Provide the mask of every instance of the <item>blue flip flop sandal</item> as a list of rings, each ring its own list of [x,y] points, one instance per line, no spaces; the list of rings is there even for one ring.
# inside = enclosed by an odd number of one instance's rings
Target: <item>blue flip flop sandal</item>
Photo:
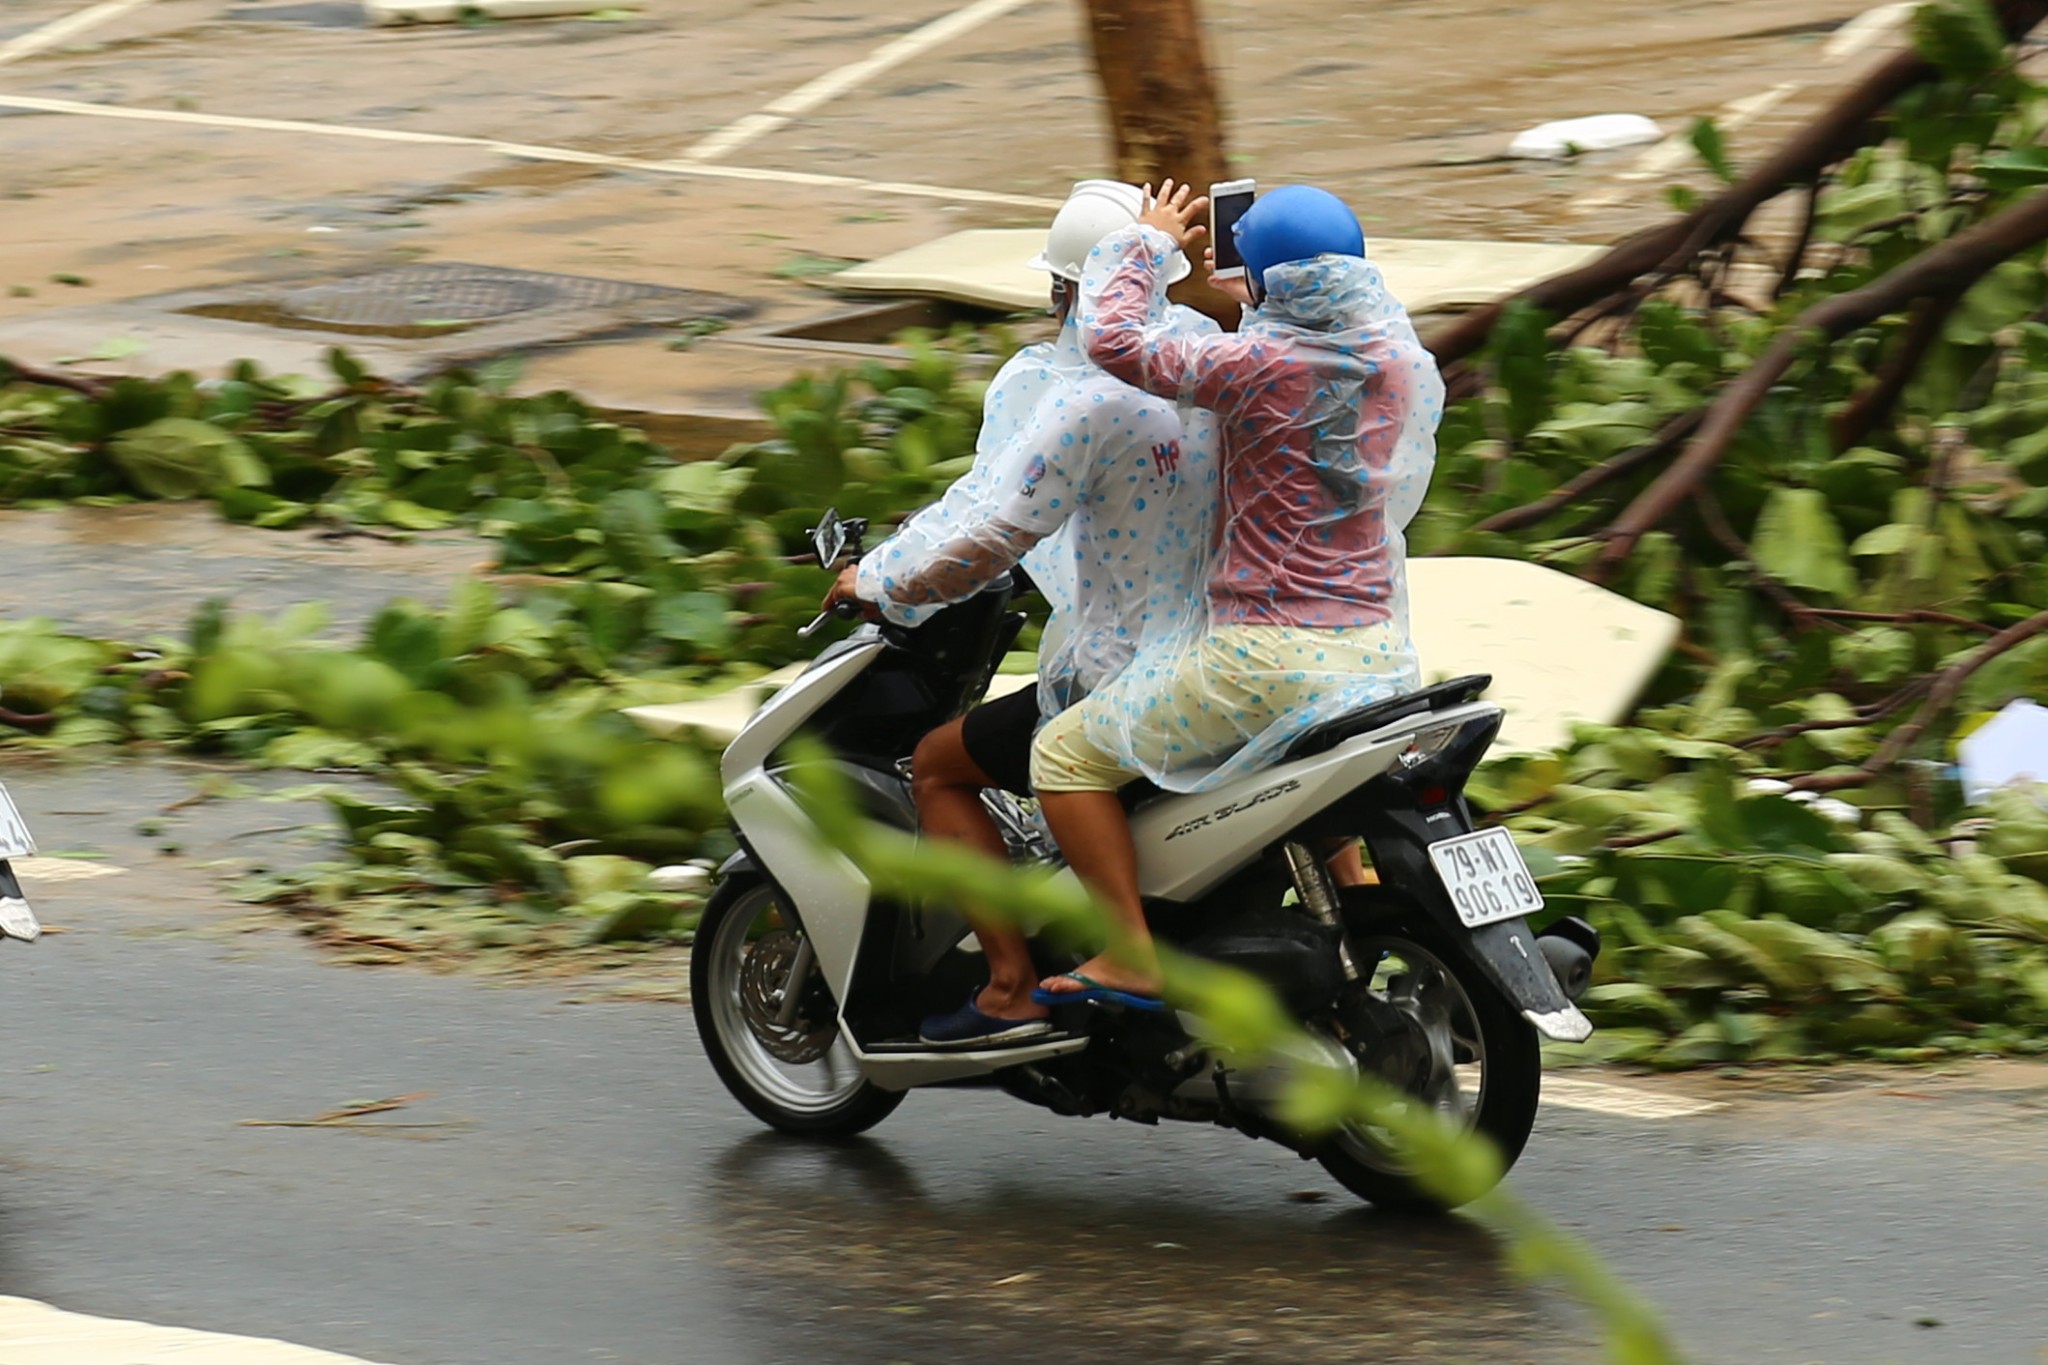
[[[1112,1004],[1149,1012],[1160,1012],[1166,1009],[1164,1001],[1154,997],[1140,995],[1106,986],[1078,972],[1071,971],[1059,974],[1063,978],[1079,982],[1084,990],[1069,992],[1050,992],[1041,987],[1033,991],[1031,998],[1034,1003],[1052,1005],[1089,1003]]]

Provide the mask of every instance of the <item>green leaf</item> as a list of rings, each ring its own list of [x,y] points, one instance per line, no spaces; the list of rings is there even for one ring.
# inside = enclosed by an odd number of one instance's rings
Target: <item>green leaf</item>
[[[498,607],[498,591],[488,583],[475,579],[466,579],[452,591],[448,608],[442,622],[442,651],[452,657],[470,653],[485,641]]]
[[[1996,334],[2034,313],[2041,305],[2048,288],[2039,259],[2011,259],[1996,265],[1968,290],[1944,326],[1943,337],[1965,347],[1990,344]]]
[[[2030,786],[2008,788],[1993,792],[1984,803],[1994,822],[1979,838],[1980,850],[1997,858],[2014,871],[2037,881],[2048,882],[2048,809],[2041,806],[2041,788]]]
[[[1736,177],[1727,156],[1721,132],[1712,118],[1702,117],[1695,120],[1688,140],[1705,164],[1722,183],[1733,183]]]
[[[728,600],[721,595],[708,592],[686,592],[666,596],[657,602],[649,618],[649,628],[665,638],[706,650],[723,649],[732,639]]]
[[[241,441],[216,425],[190,418],[164,417],[120,434],[110,444],[111,453],[127,478],[140,491],[155,498],[178,499],[192,498],[225,486],[260,486],[269,483],[269,472]]]
[[[271,766],[307,769],[334,768],[360,768],[376,765],[381,756],[377,748],[368,743],[317,729],[305,729],[278,738],[266,745],[261,760]]]
[[[1699,831],[1718,847],[1731,850],[1747,850],[1749,830],[1740,810],[1732,775],[1724,768],[1716,767],[1703,770],[1694,776],[1694,796],[1698,806]]]
[[[670,507],[723,515],[730,512],[735,501],[755,476],[756,470],[704,461],[674,467],[655,476],[653,484]]]
[[[1642,982],[1625,981],[1593,986],[1586,991],[1581,1003],[1603,1024],[1645,1019],[1674,1028],[1684,1028],[1686,1020],[1684,1010],[1658,988]]]
[[[1668,299],[1654,298],[1645,302],[1638,312],[1637,335],[1645,355],[1661,369],[1677,365],[1695,365],[1710,373],[1719,373],[1723,360],[1723,347],[1711,332],[1699,319]]]
[[[328,367],[345,388],[355,388],[360,386],[368,376],[368,370],[348,352],[336,346],[328,351],[326,357]]]
[[[424,531],[444,529],[454,524],[457,518],[450,513],[426,507],[403,498],[386,498],[377,505],[377,519],[400,529]]]
[[[60,358],[56,363],[63,365],[124,359],[147,350],[147,343],[132,337],[115,337],[102,342],[86,355]]]
[[[32,619],[20,622],[0,621],[0,684],[8,708],[27,713],[50,711],[72,700],[91,686],[111,659],[113,651],[95,642],[60,633],[54,623],[44,619]]]
[[[1916,524],[1888,523],[1862,535],[1850,546],[1850,553],[1856,557],[1886,556],[1900,554],[1916,546],[1922,533]]]
[[[1941,0],[1921,5],[1913,12],[1912,31],[1915,48],[1951,79],[1962,82],[1975,82],[1999,69],[2005,62],[2006,41],[1996,13],[1982,0]]]
[[[1511,437],[1518,440],[1532,431],[1550,409],[1553,385],[1548,337],[1549,315],[1524,301],[1509,302],[1488,341],[1493,367],[1506,399],[1506,423]]]
[[[855,259],[824,257],[805,254],[796,256],[774,269],[771,273],[775,278],[794,279],[804,279],[834,274],[858,263]]]
[[[1771,491],[1753,531],[1751,543],[1759,567],[1786,585],[1846,598],[1855,592],[1856,581],[1841,534],[1825,495],[1817,490],[1779,486]]]
[[[1996,156],[1978,162],[1971,169],[1973,174],[1985,180],[1992,188],[2000,190],[2028,189],[2048,182],[2048,147],[2031,145],[2005,151]]]
[[[1658,424],[1657,413],[1647,404],[1635,400],[1604,404],[1573,402],[1560,405],[1556,412],[1530,431],[1529,440],[1556,444],[1571,452],[1582,463],[1595,464],[1649,440]]]
[[[1816,234],[1825,240],[1846,241],[1881,223],[1902,216],[1912,207],[1904,190],[1897,183],[1888,182],[1851,187],[1833,186],[1822,192],[1816,219]]]

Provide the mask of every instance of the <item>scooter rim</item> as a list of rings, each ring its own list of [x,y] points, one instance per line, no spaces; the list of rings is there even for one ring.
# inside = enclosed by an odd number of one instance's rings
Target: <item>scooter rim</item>
[[[827,1113],[846,1104],[859,1091],[865,1080],[844,1038],[837,1037],[819,1062],[800,1065],[805,1073],[822,1068],[829,1088],[823,1090],[803,1084],[790,1072],[795,1066],[771,1055],[748,1026],[739,999],[739,966],[748,950],[748,936],[767,908],[781,909],[774,888],[764,885],[745,890],[715,927],[711,943],[698,943],[696,950],[711,955],[707,980],[717,986],[708,1002],[727,1057],[739,1078],[763,1099],[794,1114],[812,1116]]]
[[[1470,1039],[1453,1032],[1454,1041],[1471,1044],[1479,1063],[1479,1085],[1468,1090],[1457,1077],[1459,1105],[1455,1115],[1444,1114],[1466,1132],[1476,1131],[1483,1111],[1489,1072],[1485,1031],[1477,1008],[1456,972],[1427,946],[1399,933],[1369,935],[1353,945],[1354,951],[1373,960],[1375,973],[1384,956],[1374,951],[1375,945],[1398,945],[1402,955],[1423,958],[1455,994],[1455,1004],[1461,1008],[1472,1032]],[[1386,1175],[1408,1178],[1414,1174],[1411,1166],[1395,1157],[1384,1144],[1349,1124],[1337,1132],[1334,1139],[1347,1155]]]

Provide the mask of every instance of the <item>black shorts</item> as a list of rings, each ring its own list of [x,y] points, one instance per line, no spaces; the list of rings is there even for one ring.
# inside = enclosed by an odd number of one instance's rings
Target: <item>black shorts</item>
[[[1001,788],[1018,796],[1030,796],[1030,748],[1039,720],[1037,687],[1029,686],[969,710],[962,719],[961,743],[970,759]]]

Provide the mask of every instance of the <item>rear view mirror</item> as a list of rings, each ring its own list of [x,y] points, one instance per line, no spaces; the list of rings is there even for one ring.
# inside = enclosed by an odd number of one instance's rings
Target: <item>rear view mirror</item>
[[[814,550],[821,566],[829,569],[835,564],[845,549],[847,541],[847,529],[835,509],[827,509],[818,526],[811,529],[810,534]]]

